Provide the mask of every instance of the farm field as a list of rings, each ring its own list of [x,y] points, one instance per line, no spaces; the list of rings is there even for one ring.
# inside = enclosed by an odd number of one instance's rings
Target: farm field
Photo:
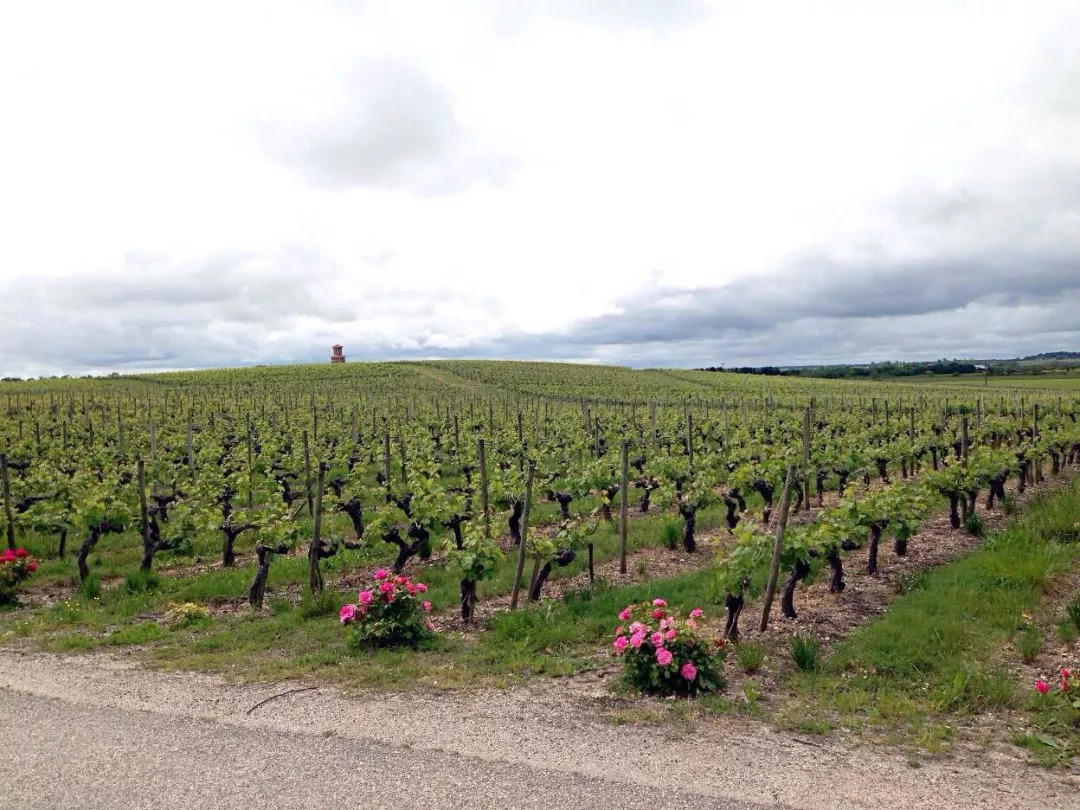
[[[219,672],[244,681],[301,680],[374,690],[471,690],[600,678],[630,702],[610,717],[615,723],[670,722],[684,710],[631,700],[612,646],[625,606],[662,599],[672,616],[703,610],[694,632],[717,649],[712,683],[682,674],[675,686],[698,695],[694,711],[762,718],[808,732],[888,730],[925,752],[949,748],[956,733],[950,713],[979,712],[987,700],[1043,727],[1016,737],[1039,761],[1067,766],[1077,749],[1076,710],[1026,706],[1023,682],[1077,653],[1063,603],[1043,606],[1044,591],[1067,595],[1076,579],[1080,390],[1001,391],[928,384],[867,383],[543,363],[451,361],[234,369],[91,379],[5,383],[0,391],[6,539],[35,564],[30,576],[0,592],[0,646],[60,653],[125,649],[153,667]],[[1038,649],[1006,685],[980,669],[988,650],[960,644],[968,629],[940,649],[969,650],[972,660],[945,659],[934,652],[895,669],[896,679],[924,672],[939,704],[896,693],[888,668],[942,630],[926,626],[922,641],[889,652],[870,640],[894,603],[976,582],[974,600],[1004,604],[979,583],[985,575],[1011,595],[1007,614],[980,617],[1010,650],[1024,633]],[[758,628],[780,524],[778,570],[769,628]],[[807,712],[799,697],[827,686],[838,702]],[[1017,546],[983,539],[1019,533],[1031,540]],[[958,673],[968,672],[959,696],[947,694]],[[881,681],[862,682],[868,659]],[[1002,570],[1029,576],[1010,585]]]

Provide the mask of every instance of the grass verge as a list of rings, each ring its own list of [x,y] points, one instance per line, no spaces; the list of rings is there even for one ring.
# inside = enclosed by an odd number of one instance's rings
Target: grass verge
[[[789,678],[797,697],[781,713],[783,723],[803,731],[822,732],[839,727],[874,733],[886,741],[911,743],[931,752],[948,748],[959,724],[972,725],[975,719],[1003,718],[1017,729],[1013,740],[1030,749],[1041,763],[1066,762],[1080,750],[1080,708],[1063,699],[1041,697],[1015,674],[1022,655],[1012,640],[1023,630],[1051,580],[1071,569],[1080,559],[1080,485],[1038,498],[1017,522],[988,539],[978,552],[919,576],[879,619],[851,634],[817,672],[793,673]]]

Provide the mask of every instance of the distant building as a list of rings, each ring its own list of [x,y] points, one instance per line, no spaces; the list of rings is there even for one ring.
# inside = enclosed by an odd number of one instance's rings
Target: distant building
[[[344,363],[346,358],[343,354],[343,346],[340,344],[333,344],[332,349],[332,354],[330,358],[330,363]]]
[[[985,365],[979,364],[975,364],[975,366],[974,367],[976,371],[986,371],[988,367]]]

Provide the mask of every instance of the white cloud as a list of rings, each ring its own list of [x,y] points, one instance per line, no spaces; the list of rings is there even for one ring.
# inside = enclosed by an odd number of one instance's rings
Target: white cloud
[[[828,256],[844,272],[873,273],[961,260],[974,272],[1004,256],[1067,264],[1080,224],[1079,9],[1059,2],[903,5],[865,0],[812,4],[483,0],[449,5],[407,0],[296,3],[274,0],[166,5],[114,0],[92,3],[47,1],[0,7],[0,223],[0,374],[323,358],[326,343],[341,338],[352,357],[425,352],[570,356],[668,364],[784,360],[812,345],[783,327],[751,336],[643,341],[622,323],[618,346],[571,345],[599,317],[628,312],[659,287],[675,301],[754,279],[806,279],[806,256]],[[1005,340],[969,298],[934,316],[897,313],[871,297],[864,302],[867,320],[916,338],[894,343],[896,354],[997,353]],[[1034,318],[1001,276],[989,271],[977,304],[999,319]],[[810,288],[805,311],[850,354],[871,350],[848,314],[846,337]],[[899,276],[865,288],[900,290],[893,302],[921,298]],[[958,328],[930,332],[903,317],[943,319]],[[1060,330],[1040,337],[1042,350],[1076,337]],[[1017,331],[1016,352],[1032,346],[1032,332]]]

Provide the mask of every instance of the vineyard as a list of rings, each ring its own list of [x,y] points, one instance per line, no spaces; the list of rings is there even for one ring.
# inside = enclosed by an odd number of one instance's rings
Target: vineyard
[[[457,361],[262,368],[4,383],[0,390],[0,450],[6,547],[34,564],[1,592],[0,639],[29,639],[57,651],[135,644],[160,661],[268,677],[313,673],[369,685],[504,683],[537,674],[563,675],[610,666],[614,615],[626,605],[662,595],[673,607],[705,609],[704,630],[732,644],[763,636],[767,624],[795,627],[811,582],[839,605],[853,576],[872,584],[915,558],[930,565],[978,542],[984,522],[1011,510],[1027,490],[1067,476],[1080,458],[1080,395],[1047,391],[1001,391],[552,364]],[[377,580],[422,592],[427,630],[409,638],[408,649],[376,650],[348,640],[339,625],[362,618],[366,604],[356,589]]]

